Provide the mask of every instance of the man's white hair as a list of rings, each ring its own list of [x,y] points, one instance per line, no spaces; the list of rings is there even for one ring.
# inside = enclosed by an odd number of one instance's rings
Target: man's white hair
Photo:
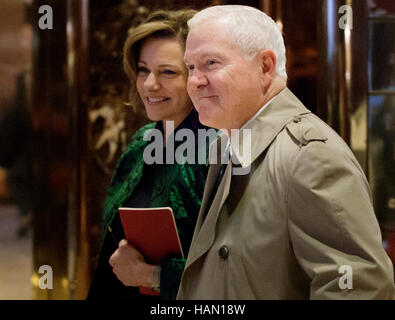
[[[230,36],[231,41],[240,48],[242,53],[248,58],[252,59],[261,49],[268,49],[273,51],[276,57],[276,74],[287,80],[286,65],[286,58],[285,47],[283,37],[279,28],[272,18],[267,15],[263,12],[255,8],[241,5],[219,5],[206,8],[199,12],[187,22],[190,29],[198,28],[204,20],[212,18],[226,18],[225,27]]]

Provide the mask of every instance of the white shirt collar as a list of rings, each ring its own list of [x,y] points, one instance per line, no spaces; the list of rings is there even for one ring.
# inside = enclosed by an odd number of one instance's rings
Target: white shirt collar
[[[254,121],[264,110],[272,101],[275,97],[272,98],[254,114],[240,129],[240,131],[244,129],[247,125]],[[229,148],[230,157],[232,158],[232,162],[234,163],[238,163],[239,164],[240,162],[234,152],[233,152],[230,140],[228,140],[227,147],[226,146],[227,150]]]
[[[263,111],[272,101],[275,97],[273,97],[273,98],[269,100],[266,104],[257,111],[254,116],[247,121],[241,128],[240,130],[243,130],[246,126],[257,118]]]

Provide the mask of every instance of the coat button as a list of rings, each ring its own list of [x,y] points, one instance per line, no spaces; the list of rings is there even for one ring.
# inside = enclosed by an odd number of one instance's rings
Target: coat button
[[[219,253],[218,251],[220,257],[225,260],[226,259],[227,259],[229,254],[229,250],[227,246],[223,245],[225,246],[223,246],[219,249]]]
[[[301,122],[301,119],[300,118],[296,118],[292,121],[295,123],[297,123]]]

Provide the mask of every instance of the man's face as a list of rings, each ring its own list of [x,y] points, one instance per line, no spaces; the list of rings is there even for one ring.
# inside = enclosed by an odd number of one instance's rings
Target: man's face
[[[208,21],[201,26],[191,30],[186,41],[185,61],[189,70],[187,90],[195,107],[199,114],[200,121],[205,125],[220,129],[238,129],[254,115],[261,105],[262,97],[262,91],[260,78],[261,68],[258,59],[247,60],[236,46],[232,44],[227,33],[224,29],[222,21]]]

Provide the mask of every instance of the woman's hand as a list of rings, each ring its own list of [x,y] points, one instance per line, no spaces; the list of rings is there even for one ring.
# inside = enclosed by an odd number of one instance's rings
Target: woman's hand
[[[119,246],[117,250],[113,253],[109,260],[109,263],[112,267],[114,273],[119,280],[126,286],[141,286],[151,288],[153,280],[153,271],[155,266],[147,264],[144,259],[141,253],[134,248],[127,240],[124,239],[119,242]]]

